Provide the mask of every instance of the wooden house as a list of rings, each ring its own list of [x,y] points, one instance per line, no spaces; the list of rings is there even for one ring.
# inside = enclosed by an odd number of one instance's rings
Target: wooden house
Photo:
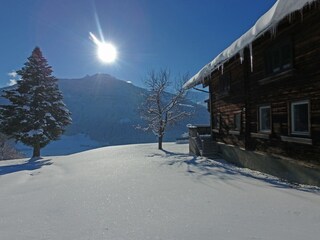
[[[187,82],[185,87],[190,88],[201,83],[209,88],[209,106],[211,118],[210,126],[212,139],[219,145],[219,151],[226,159],[244,166],[267,172],[291,180],[306,183],[320,185],[320,1],[301,0],[294,2],[287,0],[278,0],[276,4],[264,15],[257,21],[256,25],[208,64],[196,75]]]

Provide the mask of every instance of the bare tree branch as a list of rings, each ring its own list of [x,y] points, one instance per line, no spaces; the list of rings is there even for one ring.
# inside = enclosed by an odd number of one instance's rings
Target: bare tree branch
[[[10,143],[8,139],[5,135],[0,133],[0,160],[16,159],[24,157],[22,153],[19,152],[14,148],[13,144]]]
[[[160,70],[158,73],[153,70],[147,76],[145,82],[148,92],[145,97],[145,100],[140,108],[140,114],[142,119],[146,121],[147,127],[137,127],[140,129],[147,131],[152,131],[158,138],[158,148],[162,150],[162,142],[167,126],[173,125],[184,118],[191,115],[185,111],[184,111],[181,104],[185,99],[185,91],[182,87],[185,81],[188,80],[188,75],[186,74],[182,76],[177,80],[175,82],[175,92],[170,94],[166,91],[171,85],[170,76],[170,72],[167,70]]]

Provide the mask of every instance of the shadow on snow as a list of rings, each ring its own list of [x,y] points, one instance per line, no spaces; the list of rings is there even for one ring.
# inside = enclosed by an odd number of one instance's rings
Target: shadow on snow
[[[42,168],[43,166],[47,166],[52,164],[51,159],[44,160],[41,158],[32,158],[27,161],[23,163],[16,164],[3,166],[0,166],[0,176],[9,174],[22,171],[30,171]]]
[[[172,152],[165,150],[161,150],[162,153],[156,153],[148,156],[150,157],[154,157],[156,156],[164,158],[171,158],[166,161],[161,165],[174,165],[181,166],[186,165],[187,169],[186,170],[187,173],[196,175],[198,179],[205,177],[211,177],[225,181],[227,183],[231,184],[230,180],[236,180],[239,176],[243,176],[265,182],[275,187],[280,188],[293,188],[298,190],[307,192],[320,193],[320,188],[313,186],[309,186],[301,185],[293,183],[286,182],[286,181],[267,174],[252,170],[249,170],[245,168],[238,167],[222,159],[218,156],[207,158],[188,154]]]

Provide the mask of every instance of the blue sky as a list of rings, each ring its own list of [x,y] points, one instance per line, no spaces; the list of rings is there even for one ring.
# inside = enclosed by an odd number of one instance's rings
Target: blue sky
[[[0,10],[0,25],[1,33],[0,56],[0,87],[6,86],[12,77],[7,74],[21,68],[31,53],[35,46],[39,46],[54,71],[54,75],[59,78],[77,78],[98,73],[107,73],[124,80],[131,81],[136,85],[142,85],[142,80],[151,69],[169,68],[173,75],[183,74],[187,72],[192,76],[251,27],[260,16],[264,13],[274,4],[276,0],[218,0],[94,0],[2,0]],[[99,28],[103,34],[106,41],[110,41],[115,44],[119,52],[117,61],[113,64],[104,64],[96,57],[96,47],[89,37],[89,31],[100,37]]]

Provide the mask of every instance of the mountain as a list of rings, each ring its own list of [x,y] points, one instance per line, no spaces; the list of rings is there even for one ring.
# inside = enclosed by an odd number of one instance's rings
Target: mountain
[[[152,140],[152,136],[137,130],[133,127],[140,123],[138,115],[137,109],[142,100],[141,96],[143,89],[134,86],[124,81],[119,80],[109,75],[103,74],[97,74],[92,76],[87,76],[80,79],[63,79],[59,80],[59,87],[64,96],[64,101],[72,113],[73,124],[68,127],[65,135],[74,135],[79,133],[87,135],[92,139],[105,144],[110,145],[140,142],[147,142]]]
[[[209,97],[209,93],[204,92],[191,89],[187,92],[186,97],[187,99],[197,104],[207,107],[207,103],[204,101],[207,100]]]
[[[135,86],[129,82],[117,79],[107,74],[96,74],[92,76],[87,76],[77,79],[61,79],[58,81],[59,87],[63,94],[65,103],[72,114],[73,123],[67,127],[65,134],[62,138],[62,143],[58,145],[54,148],[60,148],[67,142],[80,140],[81,144],[83,150],[99,146],[154,142],[158,140],[152,133],[146,132],[136,129],[136,126],[144,124],[139,115],[138,109],[143,100],[143,94],[146,93],[146,89]],[[177,125],[168,129],[164,139],[166,141],[173,141],[187,131],[186,125],[191,123],[196,124],[207,124],[209,121],[209,116],[207,111],[204,107],[187,100],[185,104],[186,110],[195,112],[190,117],[182,121]],[[55,146],[55,142],[44,149]],[[90,142],[86,147],[85,138]],[[5,100],[0,98],[0,103]],[[74,150],[67,153],[75,152]]]

